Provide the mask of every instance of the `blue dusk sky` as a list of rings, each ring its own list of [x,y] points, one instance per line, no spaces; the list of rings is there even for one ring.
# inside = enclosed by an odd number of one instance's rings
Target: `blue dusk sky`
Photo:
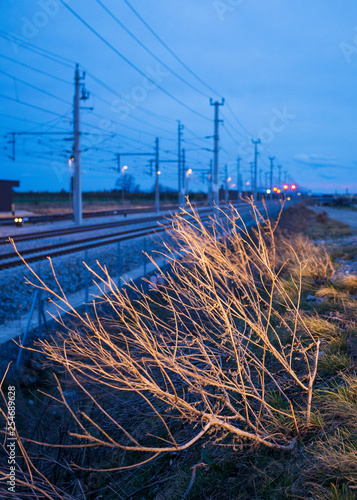
[[[357,5],[355,0],[300,0],[296,2],[281,0],[9,0],[3,3],[0,24],[0,117],[1,149],[0,178],[20,180],[22,190],[68,190],[70,175],[69,159],[72,151],[74,72],[76,62],[85,73],[84,86],[91,96],[82,103],[82,182],[84,190],[113,189],[119,177],[117,154],[142,153],[137,156],[122,156],[121,163],[143,189],[149,189],[154,183],[149,164],[153,154],[155,138],[160,137],[161,183],[177,189],[177,120],[184,124],[183,143],[186,153],[186,166],[194,171],[190,179],[190,189],[206,189],[213,144],[213,109],[209,99],[226,101],[220,108],[220,181],[224,180],[224,165],[228,163],[228,174],[233,188],[237,177],[236,160],[240,155],[243,183],[249,182],[254,150],[251,139],[260,138],[258,168],[262,186],[269,167],[269,157],[274,156],[274,175],[276,183],[280,164],[283,178],[313,192],[357,192]],[[12,137],[15,137],[15,161],[11,158],[13,154]]]

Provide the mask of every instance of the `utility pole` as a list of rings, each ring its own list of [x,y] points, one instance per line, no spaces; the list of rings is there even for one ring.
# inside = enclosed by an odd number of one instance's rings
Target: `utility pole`
[[[278,183],[280,190],[281,188],[281,177],[282,165],[278,165],[279,174],[278,181],[279,185]]]
[[[225,168],[225,204],[228,204],[228,193],[228,166],[226,163]]]
[[[185,205],[184,193],[184,181],[183,183],[184,176],[184,172],[182,172],[182,164],[181,160],[182,156],[181,146],[182,136],[182,131],[184,127],[179,120],[178,123],[178,201],[179,207],[181,207]]]
[[[254,197],[257,198],[257,169],[258,151],[258,144],[262,143],[260,142],[262,141],[258,138],[257,140],[252,139],[252,143],[253,143],[255,148],[254,155],[254,167],[253,184],[252,188]]]
[[[270,190],[271,192],[270,195],[271,200],[273,196],[273,173],[274,163],[275,157],[269,157],[270,163]]]
[[[124,207],[124,195],[125,197],[124,190],[125,172],[125,171],[127,168],[127,166],[122,166],[124,167],[120,168],[120,154],[117,154],[117,163],[118,173],[122,172],[121,173],[122,179],[122,200],[122,204]]]
[[[219,124],[222,120],[219,120],[219,106],[224,106],[224,98],[222,98],[222,102],[220,103],[217,101],[213,102],[210,98],[210,105],[215,107],[214,116],[214,164],[213,187],[213,193],[214,203],[218,208],[219,204]]]
[[[74,221],[76,225],[82,225],[82,202],[81,179],[80,147],[80,80],[79,67],[77,63],[75,71],[75,85],[74,108],[74,146],[73,150],[74,162],[74,175],[73,198]]]
[[[14,162],[15,162],[15,153],[16,137],[16,133],[10,133],[12,139],[7,142],[12,145],[12,156],[9,156],[10,159]]]
[[[265,190],[268,190],[269,188],[268,180],[269,172],[265,172]]]
[[[250,171],[251,183],[250,181],[251,188],[250,190],[253,195],[254,185],[254,162],[250,162]]]
[[[259,169],[259,187],[261,190],[262,186],[262,174],[263,170],[261,169]]]
[[[284,184],[286,184],[287,180],[287,173],[289,172],[285,171],[284,172]]]
[[[237,204],[239,203],[240,195],[240,190],[241,192],[240,186],[241,188],[240,171],[240,166],[241,158],[239,155],[237,158]]]
[[[182,160],[181,165],[182,163],[183,181],[182,187],[185,197],[186,197],[188,193],[187,184],[187,180],[186,163],[185,152],[185,148],[183,148],[182,151]]]
[[[152,178],[153,172],[153,161],[155,160],[151,159],[149,161],[150,170],[150,174],[149,174]]]
[[[126,171],[128,167],[127,166],[123,166],[122,169],[122,201],[122,205],[124,206],[125,188],[125,171]]]
[[[209,200],[209,206],[212,207],[213,205],[213,161],[211,158],[210,163],[210,169],[208,178],[209,182],[208,196]]]
[[[79,65],[76,63],[74,85],[75,83],[74,106],[74,139],[73,152],[74,162],[73,195],[73,203],[74,221],[76,225],[82,225],[82,199],[81,176],[81,167],[80,134],[81,136],[80,127],[80,100],[84,100],[88,99],[89,95],[83,87],[81,90],[81,80],[84,80],[85,75],[80,76]]]
[[[160,209],[159,188],[159,176],[161,173],[159,169],[159,138],[157,137],[155,141],[155,169],[156,173],[155,182],[155,209],[156,213],[158,213]]]

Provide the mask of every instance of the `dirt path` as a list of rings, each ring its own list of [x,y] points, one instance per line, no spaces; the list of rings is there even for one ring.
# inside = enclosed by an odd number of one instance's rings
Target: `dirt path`
[[[345,209],[337,209],[329,207],[321,207],[313,206],[309,207],[317,213],[326,212],[330,218],[349,225],[353,230],[357,230],[357,211]]]

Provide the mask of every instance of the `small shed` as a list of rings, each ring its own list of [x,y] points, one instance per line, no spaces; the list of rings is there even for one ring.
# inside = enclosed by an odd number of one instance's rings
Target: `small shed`
[[[11,212],[11,206],[13,202],[13,187],[17,187],[21,186],[19,181],[5,180],[0,180],[0,212]]]

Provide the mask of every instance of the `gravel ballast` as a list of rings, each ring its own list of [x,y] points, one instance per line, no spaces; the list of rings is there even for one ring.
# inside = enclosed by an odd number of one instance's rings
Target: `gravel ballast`
[[[118,269],[122,275],[144,264],[144,251],[151,253],[162,249],[163,242],[168,240],[169,236],[155,235],[147,238],[140,238],[120,243],[120,264],[117,259],[118,251],[118,244],[107,245],[88,250],[86,259],[84,251],[54,258],[52,262],[56,274],[64,293],[69,294],[75,293],[84,288],[88,273],[83,263],[84,259],[88,266],[97,272],[101,272],[97,263],[106,267],[113,278],[118,275]],[[19,267],[6,269],[0,272],[0,325],[10,321],[14,320],[30,310],[35,288],[25,282],[34,280],[34,275],[24,266]],[[58,290],[48,259],[30,265],[34,272],[41,277],[51,289]],[[90,275],[89,282],[93,281]]]

